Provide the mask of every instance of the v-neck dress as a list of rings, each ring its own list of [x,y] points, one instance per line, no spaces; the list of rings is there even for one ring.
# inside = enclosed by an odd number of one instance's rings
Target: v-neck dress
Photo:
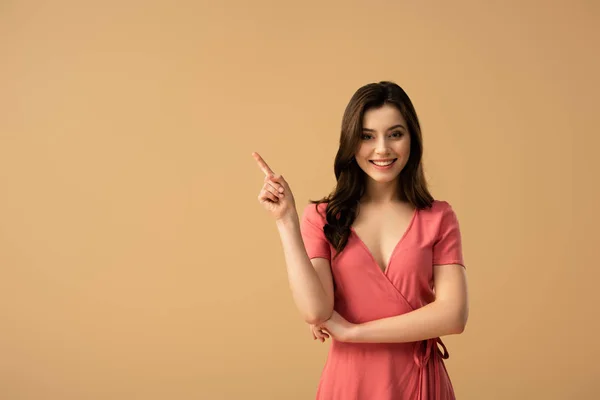
[[[353,323],[361,323],[407,313],[429,304],[435,299],[433,283],[433,265],[461,264],[464,268],[460,230],[457,216],[447,201],[434,200],[431,208],[416,210],[404,234],[395,247],[385,271],[381,269],[365,244],[352,228],[346,247],[334,261],[336,251],[326,238],[323,231],[326,203],[306,205],[301,221],[301,232],[308,257],[329,259],[335,285],[334,308],[341,316]],[[449,356],[445,346],[440,338],[404,343],[350,343],[338,341],[332,338],[328,355],[320,379],[316,396],[316,400],[451,400],[455,399],[454,391],[443,360]]]

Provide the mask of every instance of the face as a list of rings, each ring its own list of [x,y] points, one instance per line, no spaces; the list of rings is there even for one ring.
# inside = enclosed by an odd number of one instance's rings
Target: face
[[[355,155],[357,163],[367,176],[376,182],[384,183],[394,181],[407,163],[410,153],[410,136],[406,122],[404,118],[397,108],[386,103],[383,107],[366,110],[363,120],[363,130],[359,147]],[[381,159],[378,166],[373,162]],[[394,160],[392,164],[386,166],[390,160]]]

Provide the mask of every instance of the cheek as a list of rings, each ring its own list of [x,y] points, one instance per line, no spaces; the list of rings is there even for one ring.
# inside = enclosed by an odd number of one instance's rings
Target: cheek
[[[364,152],[365,151],[361,152],[360,151],[355,154],[355,157],[358,163],[363,164],[367,162],[369,157],[368,153]]]
[[[407,155],[410,153],[410,142],[402,142],[404,143],[400,143],[396,149],[395,149],[398,154]]]

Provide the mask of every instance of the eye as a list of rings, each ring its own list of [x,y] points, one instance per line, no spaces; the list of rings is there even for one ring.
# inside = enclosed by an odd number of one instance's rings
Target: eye
[[[402,132],[399,131],[392,133],[392,135],[397,135],[394,137],[398,137],[399,138],[403,136],[405,134]]]
[[[365,140],[369,138],[371,135],[367,134],[362,134],[361,136],[361,140]]]

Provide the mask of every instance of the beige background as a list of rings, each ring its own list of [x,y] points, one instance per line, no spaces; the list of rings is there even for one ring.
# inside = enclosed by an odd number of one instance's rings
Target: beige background
[[[600,272],[595,255],[598,247],[598,117],[600,6],[595,1],[425,2],[260,2],[78,1],[36,2],[4,0],[0,6],[0,399],[313,399],[328,345],[313,341],[293,302],[288,288],[282,250],[275,225],[256,200],[263,178],[250,153],[256,150],[290,182],[299,208],[324,195],[334,186],[333,163],[343,109],[355,90],[364,84],[389,78],[404,87],[414,102],[423,126],[426,171],[434,197],[451,202],[461,221],[470,292],[470,320],[464,334],[445,338],[451,357],[446,362],[459,399],[592,399],[597,397],[600,353],[597,289]]]

